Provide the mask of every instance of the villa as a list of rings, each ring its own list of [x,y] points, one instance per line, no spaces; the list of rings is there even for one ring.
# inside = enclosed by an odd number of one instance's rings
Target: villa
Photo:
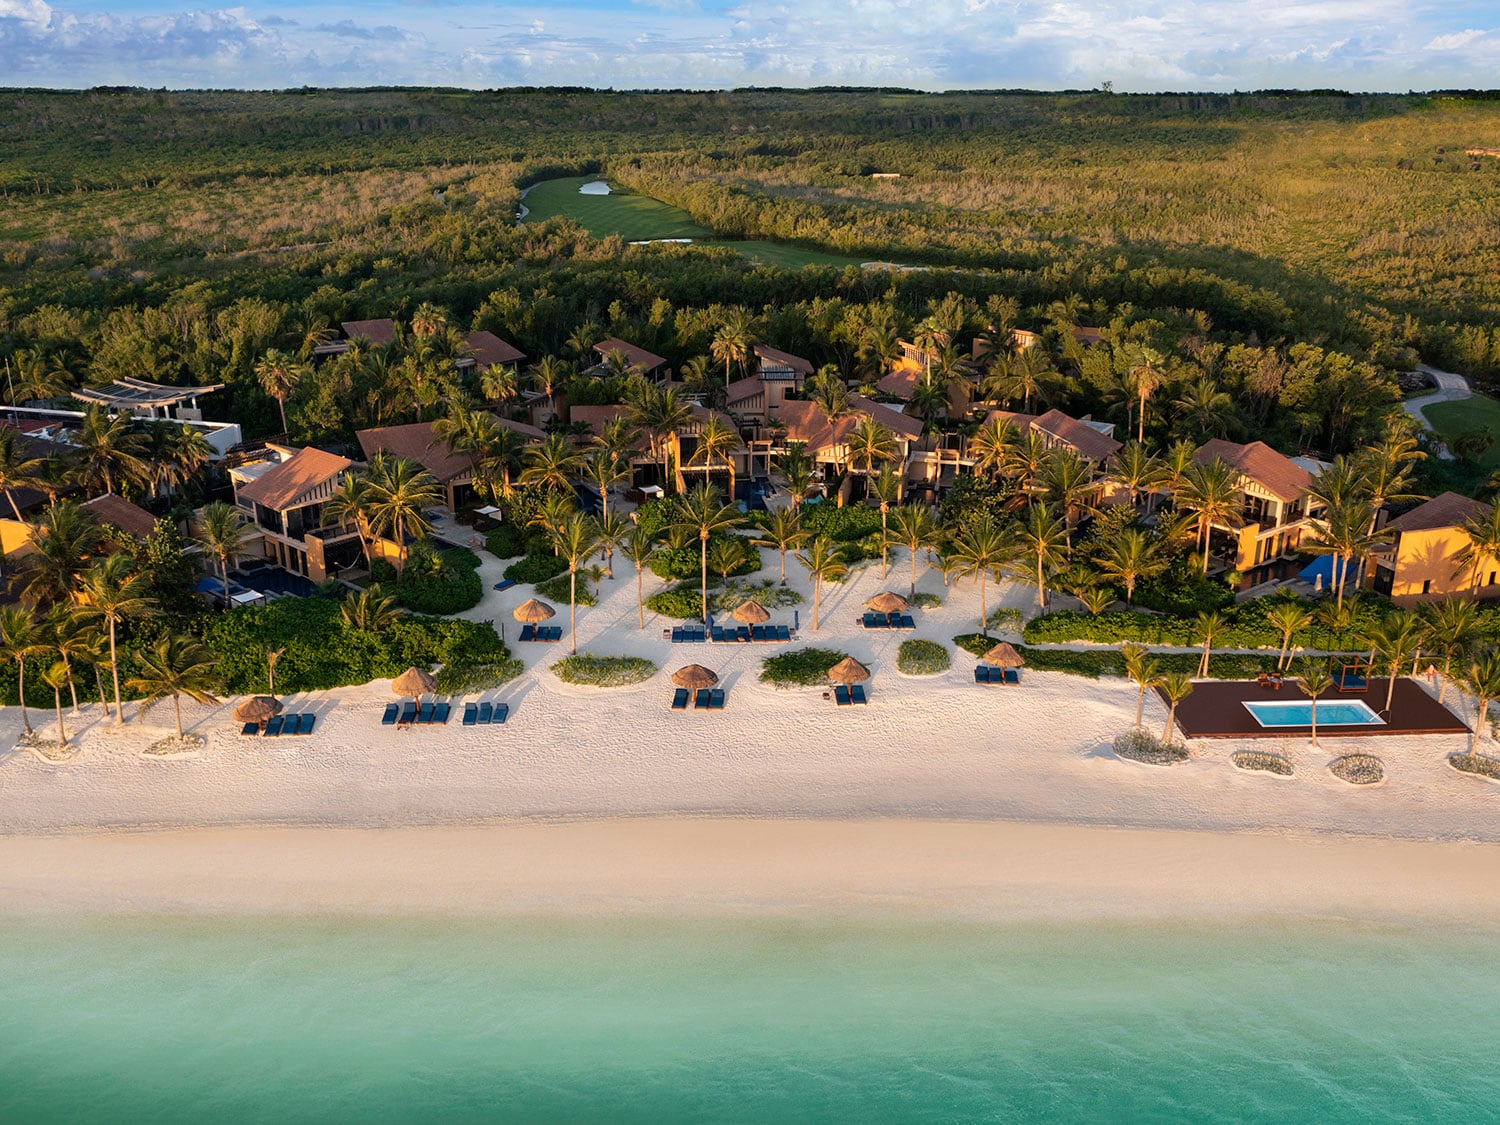
[[[591,350],[598,356],[598,361],[591,370],[596,375],[607,365],[609,357],[615,353],[622,354],[632,368],[636,368],[647,378],[666,377],[666,359],[619,338],[611,337],[597,342]]]
[[[356,528],[345,524],[326,524],[321,507],[355,466],[353,461],[312,447],[299,449],[272,444],[265,447],[263,458],[234,466],[229,472],[235,503],[258,534],[261,554],[285,569],[316,582],[323,582],[343,569],[362,564],[363,552]]]
[[[434,423],[411,423],[400,425],[357,430],[356,436],[367,460],[380,452],[415,461],[434,478],[443,492],[445,506],[451,514],[474,501],[475,495],[473,484],[474,462],[470,454],[453,452],[445,441],[435,436]],[[497,417],[498,425],[516,431],[532,442],[541,442],[545,432],[534,426]]]
[[[1321,463],[1307,459],[1293,460],[1260,441],[1244,444],[1214,438],[1200,446],[1193,458],[1200,465],[1219,459],[1237,470],[1242,526],[1237,528],[1216,522],[1211,529],[1213,549],[1231,569],[1241,571],[1250,586],[1271,577],[1274,565],[1294,554],[1304,536],[1319,528],[1322,506],[1309,494],[1315,470],[1321,470]]]
[[[481,373],[493,367],[509,368],[513,373],[526,359],[527,355],[513,345],[486,331],[477,331],[466,334],[465,341],[471,353],[456,360],[455,365],[460,372],[476,371]]]
[[[1448,491],[1421,504],[1384,525],[1394,538],[1375,547],[1370,554],[1369,587],[1402,605],[1450,596],[1471,594],[1483,598],[1500,596],[1500,571],[1492,559],[1475,573],[1474,567],[1461,561],[1472,542],[1463,525],[1472,518],[1489,516],[1491,505]]]

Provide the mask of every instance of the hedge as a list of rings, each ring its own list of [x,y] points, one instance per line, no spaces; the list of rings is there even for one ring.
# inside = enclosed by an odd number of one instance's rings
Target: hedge
[[[412,548],[405,568],[392,589],[399,605],[413,612],[442,615],[451,615],[473,608],[483,597],[483,584],[477,572],[481,559],[466,547],[435,552],[421,549],[419,545]]]
[[[586,652],[566,657],[551,665],[551,671],[566,683],[603,687],[615,687],[636,684],[650,679],[657,672],[657,664],[644,658],[631,656],[597,656]]]
[[[1028,644],[1088,641],[1112,644],[1129,641],[1152,645],[1189,646],[1201,644],[1195,616],[1187,616],[1110,611],[1096,615],[1070,610],[1041,615],[1027,623],[1023,635]],[[1265,612],[1274,599],[1258,599],[1221,610],[1225,625],[1214,637],[1215,647],[1281,649],[1282,633],[1266,619]],[[1356,602],[1356,624],[1348,634],[1337,638],[1318,620],[1294,637],[1294,644],[1328,650],[1350,647],[1361,633],[1378,622],[1384,608],[1372,598]]]
[[[1113,648],[1084,652],[1036,647],[1016,646],[1025,659],[1027,668],[1040,671],[1058,671],[1095,678],[1106,676],[1122,677],[1126,674],[1123,654]],[[1264,655],[1213,654],[1210,661],[1210,677],[1220,679],[1246,679],[1274,669],[1276,653]],[[1201,656],[1192,653],[1152,654],[1162,671],[1181,671],[1196,673]],[[954,637],[954,644],[979,658],[996,643],[996,637],[979,634],[964,634]]]
[[[519,561],[508,566],[503,573],[505,578],[518,583],[537,584],[566,571],[568,566],[567,561],[560,556],[549,553],[529,554]]]
[[[669,580],[676,579],[701,578],[702,566],[701,544],[696,539],[690,543],[678,548],[661,548],[653,554],[648,564],[649,569],[658,577]],[[761,562],[759,552],[752,548],[746,551],[746,559],[731,573],[734,577],[748,575],[760,569]],[[712,552],[715,542],[728,536],[717,535],[709,537],[708,550]],[[710,564],[710,577],[717,576]]]
[[[697,586],[683,585],[658,592],[648,597],[645,603],[647,609],[664,617],[686,620],[701,620],[703,616],[703,605],[700,591]]]
[[[939,643],[915,638],[903,640],[898,648],[897,663],[898,670],[908,675],[927,675],[940,673],[949,669],[951,665],[951,658],[947,649]]]
[[[502,524],[485,534],[486,546],[490,553],[501,559],[513,558],[524,554],[526,549],[525,536],[520,528],[512,524]]]
[[[803,505],[801,521],[802,528],[814,538],[823,536],[841,543],[855,542],[880,531],[881,521],[878,509],[860,505],[841,507],[829,502],[814,505]]]
[[[781,687],[827,685],[827,672],[848,655],[838,651],[814,648],[807,648],[783,653],[766,659],[759,680]]]
[[[536,584],[535,592],[540,597],[563,604],[569,603],[573,588],[569,574],[565,572],[547,580]],[[591,607],[597,605],[597,595],[587,576],[579,573],[576,583],[576,602],[578,606]]]

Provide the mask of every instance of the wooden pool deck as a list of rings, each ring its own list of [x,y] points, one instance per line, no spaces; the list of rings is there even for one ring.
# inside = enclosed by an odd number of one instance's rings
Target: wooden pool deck
[[[1185,738],[1294,738],[1311,736],[1311,726],[1262,727],[1243,704],[1247,702],[1308,702],[1296,683],[1289,680],[1279,690],[1260,685],[1255,681],[1196,681],[1193,692],[1179,703],[1176,715],[1177,726]],[[1390,714],[1381,713],[1384,725],[1337,725],[1318,721],[1319,737],[1371,737],[1422,734],[1465,734],[1470,728],[1419,684],[1407,678],[1397,678]],[[1379,714],[1386,697],[1387,679],[1371,678],[1368,692],[1346,693],[1331,689],[1319,695],[1320,703],[1361,701]]]

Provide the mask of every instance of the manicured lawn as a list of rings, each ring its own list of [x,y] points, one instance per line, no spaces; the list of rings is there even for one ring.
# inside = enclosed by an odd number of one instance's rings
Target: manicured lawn
[[[778,266],[791,271],[797,271],[808,265],[831,265],[839,267],[861,263],[859,258],[793,245],[762,241],[745,240],[732,242],[710,243],[733,249],[759,263]]]
[[[598,177],[570,177],[540,182],[531,188],[523,202],[529,210],[526,221],[538,221],[557,216],[567,217],[579,222],[596,239],[616,234],[628,241],[670,238],[703,238],[712,233],[696,225],[685,211],[649,197],[613,192],[609,195],[581,195],[578,188]]]
[[[1425,408],[1424,414],[1433,427],[1450,447],[1456,438],[1465,432],[1488,427],[1496,441],[1478,463],[1486,469],[1500,469],[1500,402],[1487,396],[1476,394],[1467,400],[1436,403]]]

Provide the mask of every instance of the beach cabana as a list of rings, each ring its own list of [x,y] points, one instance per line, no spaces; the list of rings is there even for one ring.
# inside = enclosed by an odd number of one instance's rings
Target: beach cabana
[[[1019,683],[1019,675],[1015,670],[1025,665],[1024,657],[1008,642],[999,642],[990,648],[981,659],[983,663],[975,669],[975,678],[977,683]]]
[[[534,625],[547,620],[555,616],[555,611],[550,605],[537,599],[533,598],[524,602],[513,611],[514,618],[521,623]]]
[[[434,691],[436,684],[435,677],[428,671],[410,666],[406,671],[401,674],[392,681],[392,691],[403,697],[410,697],[417,702],[421,695]]]
[[[714,709],[723,706],[723,692],[712,690],[719,681],[717,673],[698,664],[690,664],[675,671],[670,678],[678,688],[671,705],[674,710],[686,710],[689,695],[694,699],[694,709]]]
[[[910,608],[910,603],[907,598],[889,591],[884,591],[872,597],[865,603],[867,608],[875,612],[888,614],[895,613],[901,613]]]
[[[753,626],[763,624],[771,618],[769,612],[755,600],[751,599],[744,602],[733,611],[732,615],[736,620]]]
[[[865,603],[867,610],[862,619],[863,626],[868,629],[884,629],[889,628],[910,629],[915,628],[915,620],[906,612],[911,606],[907,598],[889,591],[884,591],[872,597]]]
[[[868,702],[862,683],[869,679],[870,673],[867,667],[851,657],[846,657],[831,668],[828,673],[828,679],[835,684],[835,702],[842,706],[852,703],[864,703]]]
[[[283,705],[277,700],[269,696],[252,696],[241,702],[235,709],[233,713],[235,720],[245,724],[247,733],[252,725],[259,730],[266,722],[283,711]]]

